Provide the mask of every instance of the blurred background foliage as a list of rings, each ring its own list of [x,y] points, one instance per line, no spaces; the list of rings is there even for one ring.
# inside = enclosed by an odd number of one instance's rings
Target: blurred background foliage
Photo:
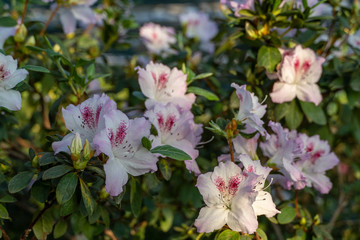
[[[319,1],[320,5],[313,8],[304,1],[288,1],[280,8],[281,1],[271,0],[260,3],[256,0],[255,9],[242,12],[242,17],[236,17],[217,1],[144,1],[108,0],[98,1],[93,7],[104,16],[101,26],[91,25],[76,29],[75,34],[67,35],[63,34],[57,17],[51,22],[45,36],[39,35],[51,13],[48,3],[37,0],[29,0],[24,22],[27,32],[20,36],[7,38],[2,52],[17,58],[20,66],[42,66],[29,70],[29,77],[15,88],[22,92],[23,104],[21,111],[12,112],[2,108],[0,113],[0,209],[1,227],[12,240],[24,236],[27,229],[35,227],[29,236],[56,238],[69,239],[116,239],[219,239],[220,231],[212,234],[198,235],[193,225],[199,209],[203,204],[201,196],[195,186],[196,177],[191,174],[177,161],[162,163],[171,168],[171,177],[165,176],[162,171],[134,178],[127,184],[125,194],[111,200],[105,192],[100,159],[92,159],[91,166],[95,169],[87,169],[79,173],[81,181],[75,184],[75,193],[65,205],[57,203],[57,187],[62,176],[44,180],[43,173],[54,166],[62,165],[71,166],[66,155],[51,156],[51,143],[67,133],[60,109],[70,104],[78,104],[93,94],[91,83],[95,79],[101,87],[94,90],[105,92],[118,104],[118,108],[132,117],[141,116],[145,109],[135,70],[136,65],[142,66],[151,60],[186,70],[189,79],[203,73],[213,73],[193,81],[191,85],[212,92],[219,98],[215,101],[199,95],[192,109],[198,123],[208,126],[211,119],[224,127],[223,119],[233,119],[233,113],[238,106],[236,95],[230,87],[230,83],[244,84],[268,105],[268,111],[264,119],[281,122],[283,126],[312,135],[318,134],[322,139],[327,140],[341,161],[340,165],[329,174],[334,187],[328,195],[321,195],[312,189],[307,188],[298,193],[302,218],[290,217],[290,221],[280,225],[275,218],[270,222],[264,217],[259,217],[260,227],[270,239],[358,239],[360,235],[360,161],[360,49],[349,44],[347,39],[359,29],[360,18],[358,1],[345,2],[338,0]],[[274,81],[267,79],[266,71],[272,72],[281,59],[274,57],[272,62],[262,62],[261,48],[276,49],[280,47],[292,48],[297,44],[311,48],[326,59],[319,84],[324,99],[319,106],[302,102],[296,99],[289,103],[275,104],[268,97]],[[176,15],[167,20],[158,17],[168,9],[180,13],[187,11],[192,8],[201,9],[209,13],[219,26],[219,32],[214,38],[215,52],[210,54],[199,50],[199,39],[187,39]],[[145,20],[176,27],[176,44],[171,46],[177,53],[166,57],[150,55],[139,39],[139,28]],[[205,129],[202,141],[212,140],[199,149],[200,155],[197,161],[202,172],[211,171],[217,164],[217,157],[228,150],[226,140]],[[26,0],[2,0],[0,4],[0,27],[14,26],[23,15]],[[274,185],[272,191],[280,209],[293,204],[294,193],[282,190]],[[23,172],[16,189],[9,193],[9,181],[19,172]],[[86,194],[90,195],[94,202],[92,211],[82,199]],[[331,10],[319,15],[313,14],[323,5]],[[140,203],[131,202],[133,192]],[[261,155],[262,163],[267,160]]]

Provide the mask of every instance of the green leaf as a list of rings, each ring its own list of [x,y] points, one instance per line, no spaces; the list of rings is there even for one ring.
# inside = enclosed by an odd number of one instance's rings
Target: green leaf
[[[207,90],[197,87],[188,87],[187,92],[193,93],[197,95],[202,96],[206,98],[211,101],[219,101],[219,98],[213,93]]]
[[[8,187],[9,192],[13,194],[22,190],[26,187],[28,186],[34,175],[34,173],[32,172],[27,171],[25,172],[21,172],[13,177],[9,182]]]
[[[356,72],[354,72],[351,77],[350,83],[350,87],[355,91],[360,92],[360,72],[358,71]]]
[[[160,221],[160,227],[163,232],[168,232],[170,229],[173,223],[174,217],[174,215],[170,208],[166,207],[165,207],[161,209],[162,214],[164,218],[164,220]]]
[[[287,224],[291,222],[295,219],[296,215],[296,211],[293,207],[287,206],[285,208],[281,209],[281,213],[277,215],[277,219],[280,224]]]
[[[273,47],[263,46],[259,49],[257,60],[257,64],[260,66],[266,67],[264,68],[271,73],[272,73],[276,65],[280,62],[282,58],[280,53],[278,49]]]
[[[46,240],[48,233],[49,235],[52,231],[53,225],[53,219],[50,211],[47,211],[41,215],[34,226],[33,227],[33,231],[37,239],[42,240]]]
[[[7,194],[5,195],[0,198],[0,202],[5,203],[12,203],[17,201],[18,200],[14,197],[10,195]]]
[[[88,169],[88,170],[96,173],[101,177],[105,179],[105,174],[104,170],[98,167],[94,166],[87,166],[86,169]]]
[[[3,27],[13,27],[17,25],[17,21],[14,19],[10,17],[0,17],[0,26]]]
[[[80,183],[82,196],[83,202],[87,211],[89,215],[92,215],[96,207],[96,203],[93,198],[89,189],[85,182],[81,179],[80,178]]]
[[[31,148],[29,148],[29,156],[30,160],[34,160],[32,159],[36,156],[35,151]]]
[[[1,204],[0,205],[0,218],[5,219],[10,219],[7,209]]]
[[[320,225],[315,225],[314,227],[313,225],[313,230],[316,236],[320,238],[321,239],[333,240],[333,238],[330,233],[328,229],[327,230],[326,226]]]
[[[213,73],[203,73],[198,75],[197,75],[191,80],[195,80],[207,78],[213,75]]]
[[[60,206],[60,216],[64,216],[68,215],[76,211],[78,205],[77,200],[76,194],[74,194],[70,200],[64,203]]]
[[[138,182],[133,176],[131,180],[130,199],[131,209],[136,218],[137,217],[140,215],[140,214],[142,202],[141,187],[139,182]]]
[[[43,184],[43,182],[41,181],[36,181],[33,185],[31,189],[31,196],[37,201],[41,203],[45,203],[50,192],[51,188],[50,186]]]
[[[218,240],[240,240],[240,233],[238,232],[233,231],[229,230],[224,230],[226,231],[221,232],[217,238],[215,239]]]
[[[172,171],[169,163],[166,159],[162,158],[158,161],[158,166],[162,175],[163,176],[165,180],[169,181],[171,177],[172,173]]]
[[[90,79],[90,81],[94,79],[95,73],[95,66],[96,65],[92,64],[87,68],[87,77],[89,81]]]
[[[285,117],[286,122],[288,127],[291,129],[296,129],[301,123],[303,118],[303,114],[302,113],[297,105],[296,100],[294,100],[290,103],[289,107],[288,112]]]
[[[100,210],[100,214],[103,221],[106,227],[109,228],[110,224],[110,218],[109,211],[103,206],[99,206]]]
[[[132,95],[139,99],[140,100],[146,100],[146,98],[144,94],[142,92],[138,91],[134,91],[133,93],[132,91]]]
[[[68,226],[66,221],[62,219],[60,220],[59,220],[57,224],[55,226],[53,234],[55,239],[59,238],[65,234],[67,230],[67,228]]]
[[[46,170],[43,175],[42,178],[44,180],[52,179],[57,178],[64,175],[65,174],[73,170],[73,167],[72,167],[68,165],[58,165]]]
[[[188,154],[181,150],[177,148],[173,147],[169,145],[162,145],[164,146],[159,146],[152,149],[151,152],[152,153],[157,153],[162,155],[179,161],[190,160],[192,159]]]
[[[146,149],[150,151],[152,146],[152,143],[148,138],[144,137],[141,139],[142,145],[142,146],[146,148]]]
[[[59,204],[62,204],[68,201],[73,195],[76,189],[78,182],[78,177],[76,173],[72,172],[71,172],[62,177],[60,181],[57,186],[56,191],[56,198]]]
[[[56,162],[56,160],[53,152],[47,152],[40,158],[39,162],[40,166],[43,166],[51,164]]]
[[[322,108],[318,106],[317,106],[313,103],[300,101],[300,104],[302,109],[309,121],[312,121],[320,125],[325,125],[327,121],[326,116]]]
[[[284,103],[276,105],[274,112],[275,118],[278,123],[282,118],[284,118],[288,112],[289,106],[289,104],[287,103]]]
[[[263,240],[268,240],[266,233],[260,228],[259,227],[256,231],[261,238]]]
[[[37,72],[50,73],[50,69],[49,71],[47,68],[40,66],[30,65],[26,65],[22,67],[25,69],[31,71]]]

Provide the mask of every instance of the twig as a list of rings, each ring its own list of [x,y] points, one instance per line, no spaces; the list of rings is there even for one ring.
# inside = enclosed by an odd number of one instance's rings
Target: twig
[[[234,162],[234,158],[233,145],[232,140],[230,137],[228,140],[228,144],[230,149],[231,161]]]
[[[7,234],[4,229],[0,226],[0,231],[1,229],[3,239],[6,240],[10,240],[9,236]]]
[[[289,27],[284,33],[279,36],[281,39],[283,37],[293,29],[292,27]]]
[[[30,0],[26,0],[25,2],[24,9],[22,13],[21,24],[20,24],[21,26],[24,22],[24,21],[26,14],[28,5],[28,1]]]
[[[41,38],[44,35],[47,28],[50,23],[59,9],[60,8],[60,4],[57,4],[56,8],[53,11],[50,16],[48,20],[45,24],[43,28],[40,33]]]
[[[257,232],[255,232],[255,236],[256,240],[261,240],[261,239]]]

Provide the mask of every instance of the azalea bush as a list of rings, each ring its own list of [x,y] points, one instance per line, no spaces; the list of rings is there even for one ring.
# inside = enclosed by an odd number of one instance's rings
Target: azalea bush
[[[325,0],[321,1],[241,0],[220,0],[217,18],[200,10],[186,10],[178,16],[178,26],[165,26],[155,22],[137,23],[132,13],[136,3],[125,0],[32,0],[10,1],[0,1],[0,234],[3,239],[192,239],[252,239],[256,240],[355,239],[359,238],[360,140],[360,14],[358,1]]]

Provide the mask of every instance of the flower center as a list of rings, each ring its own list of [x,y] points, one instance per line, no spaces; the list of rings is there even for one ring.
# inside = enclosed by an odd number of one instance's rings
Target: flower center
[[[231,209],[231,204],[232,198],[237,194],[239,185],[242,181],[243,180],[241,175],[237,174],[237,175],[230,177],[230,178],[226,184],[225,180],[222,177],[218,176],[215,180],[215,184],[220,193],[219,196],[224,208],[229,209]]]
[[[10,72],[6,70],[5,71],[5,67],[3,63],[1,66],[0,64],[0,81],[3,80],[5,80],[3,79],[10,75]]]

